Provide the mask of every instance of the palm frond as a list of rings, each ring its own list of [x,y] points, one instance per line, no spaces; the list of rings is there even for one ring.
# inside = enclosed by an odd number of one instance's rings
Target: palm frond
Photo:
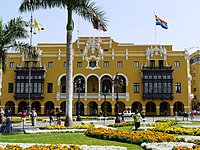
[[[91,0],[78,0],[80,1],[76,1],[76,2],[73,9],[79,16],[83,17],[83,18],[91,23],[95,23],[93,22],[95,21],[99,24],[105,27],[106,28],[107,28],[107,24],[108,20],[105,16],[106,16],[106,12],[105,12],[100,8],[102,7],[94,6],[97,4],[94,2],[89,1]]]
[[[58,8],[65,8],[67,6],[67,2],[69,1],[65,0],[23,0],[19,8],[19,11],[22,12],[34,11],[42,8],[44,9],[57,7]]]

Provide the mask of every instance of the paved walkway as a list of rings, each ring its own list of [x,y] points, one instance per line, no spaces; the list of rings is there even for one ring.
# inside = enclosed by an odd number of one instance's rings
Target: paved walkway
[[[23,127],[22,123],[14,123],[12,124],[12,128],[13,132],[26,129],[37,129],[42,126],[45,126],[50,125],[49,122],[37,122],[37,125],[36,126],[32,126],[31,123],[31,121],[26,121],[26,123]],[[95,125],[100,125],[107,126],[109,124],[114,124],[115,122],[115,120],[90,120],[86,121],[74,121],[74,124],[80,124],[82,123],[89,124],[93,123]],[[146,124],[155,122],[156,120],[160,120],[165,119],[172,120],[176,119],[172,116],[166,116],[168,117],[162,116],[158,116],[160,117],[155,116],[153,117],[146,117],[146,121],[145,122]],[[130,117],[125,117],[125,121],[132,121],[134,120]],[[195,117],[193,121],[200,121],[200,116],[196,116],[198,117]],[[182,121],[183,119],[183,117],[182,116],[178,116],[178,120]],[[190,117],[189,119],[188,117],[188,121],[191,121]],[[51,124],[57,124],[55,123],[57,122],[53,123]],[[187,120],[186,117],[185,120]],[[64,124],[64,122],[61,123]]]

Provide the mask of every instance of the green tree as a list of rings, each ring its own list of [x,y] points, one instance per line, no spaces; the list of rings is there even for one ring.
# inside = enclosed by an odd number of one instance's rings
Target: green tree
[[[92,2],[89,0],[23,0],[19,9],[22,12],[30,11],[28,12],[34,11],[41,8],[44,9],[57,7],[60,8],[67,9],[67,37],[66,58],[66,107],[65,126],[73,126],[72,109],[73,89],[73,83],[72,79],[73,71],[73,67],[72,52],[73,54],[72,47],[72,33],[74,28],[74,24],[73,20],[72,13],[73,12],[80,16],[85,20],[93,24],[95,28],[101,30],[106,31],[107,25],[107,18],[105,17],[105,13],[100,7],[96,6],[95,7],[96,3]]]
[[[26,46],[28,45],[23,43],[16,41],[20,39],[26,38],[28,37],[28,33],[27,28],[28,22],[24,21],[21,16],[16,18],[14,18],[9,21],[8,22],[7,24],[3,24],[3,22],[1,18],[0,21],[0,65],[2,66],[0,66],[3,71],[6,69],[6,57],[7,51],[11,48],[19,49],[20,48],[24,46]],[[25,50],[25,48],[22,49]]]

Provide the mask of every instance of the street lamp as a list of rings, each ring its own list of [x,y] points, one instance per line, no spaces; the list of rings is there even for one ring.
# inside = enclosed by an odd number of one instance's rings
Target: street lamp
[[[107,93],[106,86],[104,86],[104,88],[103,92],[99,93],[104,96],[104,105],[103,106],[104,110],[103,108],[104,116],[105,117],[107,117],[107,106],[106,97],[107,95],[111,95],[110,90],[110,88]]]
[[[30,111],[31,105],[30,107],[31,95],[31,68],[33,60],[32,59],[38,55],[36,51],[32,49],[32,38],[33,34],[36,34],[35,29],[33,22],[33,18],[32,11],[31,12],[31,18],[29,23],[30,31],[30,45],[28,54],[30,57],[30,61],[28,66],[29,68],[28,72],[29,70],[28,77],[28,102],[27,113],[29,116],[31,109]],[[41,24],[40,26],[42,27],[41,30],[44,30],[43,26]],[[33,31],[34,28],[34,33]]]
[[[123,85],[123,79],[120,80],[118,73],[116,73],[116,76],[114,80],[114,84],[116,84],[116,116],[115,123],[119,123],[120,122],[119,113],[118,115],[119,111],[119,99],[118,95],[119,91],[119,87]]]
[[[80,78],[76,81],[75,86],[75,90],[78,90],[78,108],[76,121],[81,121],[80,112],[80,92],[84,90],[84,83],[83,85],[83,89],[81,86],[81,78]]]

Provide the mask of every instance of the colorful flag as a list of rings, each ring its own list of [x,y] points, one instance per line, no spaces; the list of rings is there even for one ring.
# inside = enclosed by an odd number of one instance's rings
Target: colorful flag
[[[156,25],[160,25],[162,28],[167,29],[168,29],[168,25],[167,22],[164,21],[155,15],[156,21]]]
[[[95,18],[92,22],[93,22],[93,25],[94,29],[101,30],[105,32],[107,31],[107,30],[104,25],[100,24]]]
[[[41,29],[36,19],[34,17],[34,28],[38,28],[37,29],[39,33]]]

